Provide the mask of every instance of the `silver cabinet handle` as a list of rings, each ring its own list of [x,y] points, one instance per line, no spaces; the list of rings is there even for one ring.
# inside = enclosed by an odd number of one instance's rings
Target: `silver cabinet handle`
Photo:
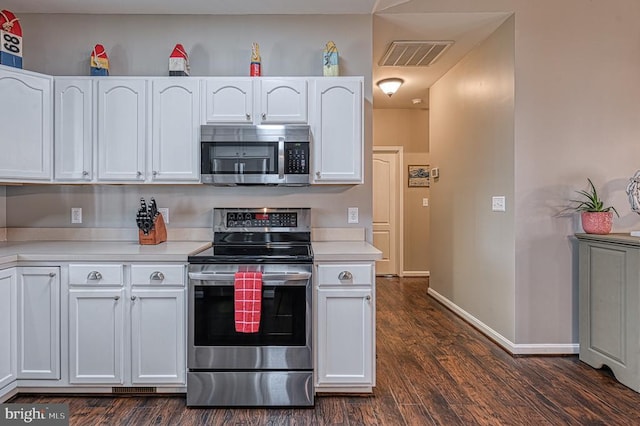
[[[371,295],[367,295],[365,298],[366,301],[369,302],[370,302],[372,298]]]
[[[51,272],[48,274],[50,278],[51,276],[52,278],[56,276],[56,273],[52,272]]]
[[[84,176],[88,176],[89,174],[89,172],[87,171],[83,171],[82,174]]]
[[[262,113],[261,118],[262,116],[262,120],[266,120],[266,113]]]
[[[118,301],[120,298],[120,296],[114,296],[113,300],[114,299],[116,301]]]
[[[341,280],[351,280],[353,277],[352,273],[348,271],[343,271],[338,275],[338,279]]]
[[[138,178],[142,176],[142,172],[141,171],[137,171],[136,174],[136,175]]]
[[[316,171],[316,177],[319,178],[321,177],[321,174],[319,170],[317,173]]]
[[[92,271],[88,274],[87,279],[87,280],[91,280],[93,281],[102,279],[102,276],[100,272],[96,271]]]
[[[134,295],[135,296],[131,296],[131,300],[134,301],[136,300],[136,296]]]
[[[247,113],[246,116],[246,120],[249,120],[247,121],[251,120],[251,115]]]
[[[165,277],[163,273],[158,271],[154,271],[150,276],[150,280],[156,280],[161,281],[165,279]]]
[[[154,177],[158,175],[158,171],[154,171],[156,170],[152,171],[152,174]]]

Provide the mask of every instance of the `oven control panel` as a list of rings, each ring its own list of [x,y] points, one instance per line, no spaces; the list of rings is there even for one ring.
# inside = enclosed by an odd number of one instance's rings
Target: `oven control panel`
[[[226,214],[226,224],[227,228],[263,227],[280,227],[293,228],[297,227],[297,213],[295,212],[239,212],[236,213],[230,212]]]

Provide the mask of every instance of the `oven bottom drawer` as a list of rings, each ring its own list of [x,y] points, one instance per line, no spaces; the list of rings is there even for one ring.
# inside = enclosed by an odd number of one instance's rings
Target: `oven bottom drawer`
[[[223,371],[208,372],[199,371],[187,373],[187,406],[229,407],[230,406],[314,406],[313,375],[312,371]]]

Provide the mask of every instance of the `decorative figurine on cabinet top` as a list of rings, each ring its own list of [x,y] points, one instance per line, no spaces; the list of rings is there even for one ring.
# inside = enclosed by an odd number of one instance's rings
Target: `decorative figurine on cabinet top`
[[[250,67],[250,76],[261,76],[261,58],[258,43],[254,42],[252,45],[252,51]]]
[[[7,10],[2,10],[0,13],[0,64],[22,69],[22,30],[18,18],[11,12]]]
[[[169,76],[189,76],[190,71],[189,66],[188,56],[182,44],[176,44],[170,56],[169,61]]]
[[[326,45],[323,54],[323,76],[339,76],[339,57],[337,47],[333,41],[329,41]]]
[[[91,72],[90,76],[109,76],[109,62],[107,54],[105,48],[100,44],[96,44],[91,54],[90,58]]]

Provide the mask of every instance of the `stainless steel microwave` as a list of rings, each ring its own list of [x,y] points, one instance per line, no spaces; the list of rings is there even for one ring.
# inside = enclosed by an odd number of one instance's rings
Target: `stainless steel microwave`
[[[201,181],[206,184],[229,185],[270,185],[301,186],[310,184],[309,168],[310,164],[310,129],[308,125],[259,125],[255,126],[245,125],[202,125],[201,130]]]

